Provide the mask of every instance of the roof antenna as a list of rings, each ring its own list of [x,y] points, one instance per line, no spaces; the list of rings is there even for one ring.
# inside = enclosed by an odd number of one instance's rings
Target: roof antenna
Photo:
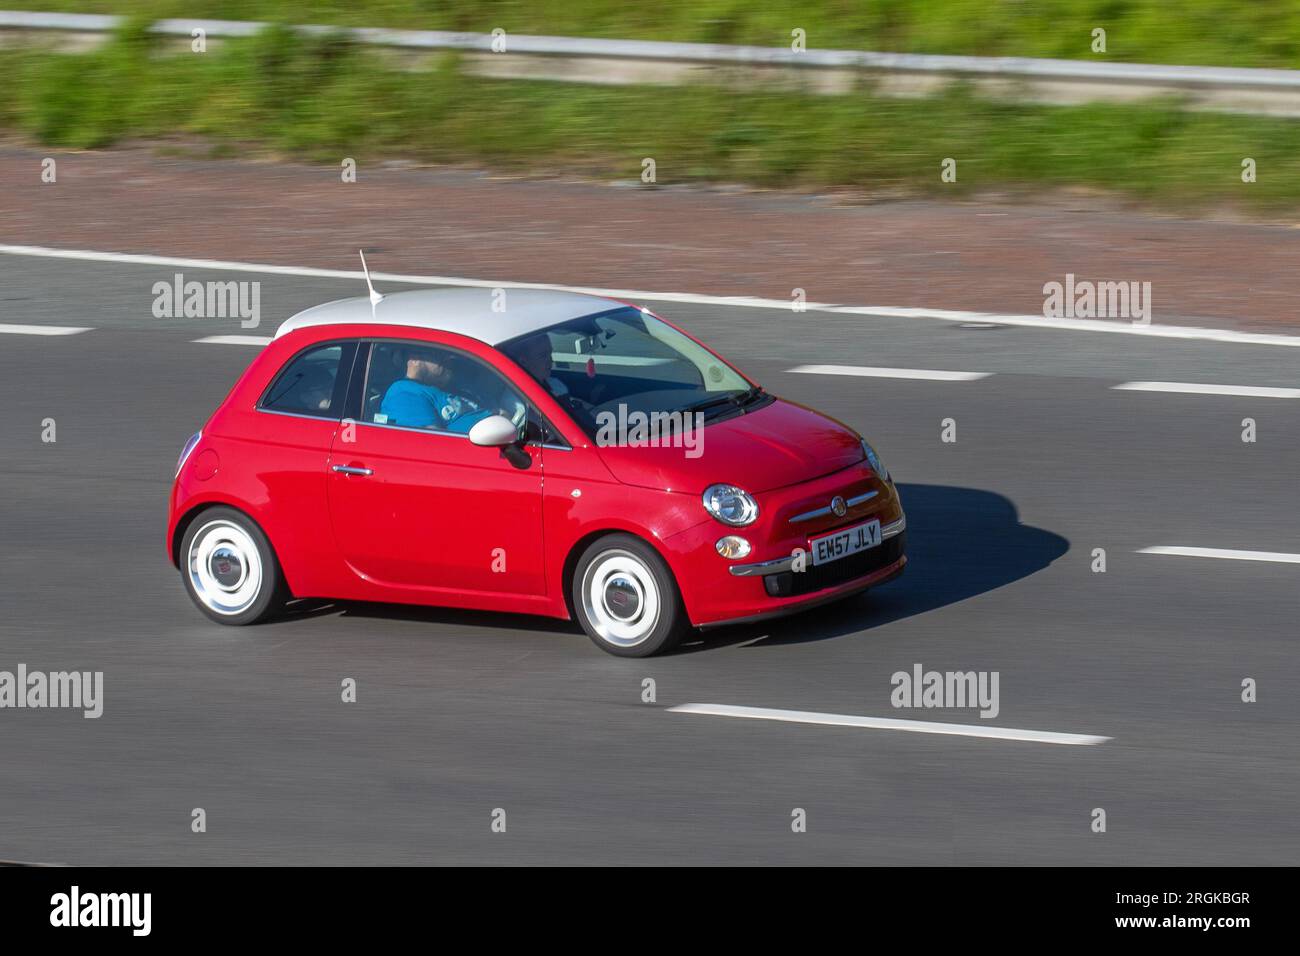
[[[377,293],[373,286],[363,250],[359,250],[366,282],[369,292],[369,299],[372,306],[372,319],[374,316],[375,308],[380,301],[385,297],[381,294]]]

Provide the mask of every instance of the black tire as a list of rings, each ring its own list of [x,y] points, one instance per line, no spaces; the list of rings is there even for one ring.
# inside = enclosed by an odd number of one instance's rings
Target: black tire
[[[575,616],[583,629],[597,646],[611,654],[622,657],[646,657],[669,651],[679,643],[689,626],[675,580],[662,558],[642,540],[629,534],[615,533],[600,538],[587,547],[576,564],[571,585],[572,604]]]
[[[237,509],[215,505],[201,512],[191,520],[183,536],[179,553],[180,573],[185,590],[195,604],[208,618],[223,625],[242,626],[266,620],[280,612],[291,597],[281,569],[271,544],[257,524]],[[227,590],[234,583],[239,587]]]

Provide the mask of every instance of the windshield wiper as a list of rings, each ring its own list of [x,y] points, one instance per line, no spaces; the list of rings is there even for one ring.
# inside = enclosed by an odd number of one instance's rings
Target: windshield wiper
[[[709,399],[692,404],[680,409],[682,413],[687,414],[725,405],[733,404],[735,401],[735,396],[727,395]]]
[[[689,414],[727,405],[732,405],[741,410],[764,394],[762,386],[755,386],[738,394],[725,395],[704,400],[681,409],[682,413]]]

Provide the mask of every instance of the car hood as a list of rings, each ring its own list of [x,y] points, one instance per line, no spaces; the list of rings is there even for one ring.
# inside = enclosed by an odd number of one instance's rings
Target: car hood
[[[821,477],[857,463],[865,457],[858,434],[838,421],[799,404],[777,399],[763,408],[707,425],[692,437],[692,447],[607,446],[597,448],[603,461],[617,479],[629,485],[698,494],[713,483],[733,483],[754,494]]]

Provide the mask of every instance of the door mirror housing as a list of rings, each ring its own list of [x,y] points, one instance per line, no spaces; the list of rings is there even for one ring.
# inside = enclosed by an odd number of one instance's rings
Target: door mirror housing
[[[532,458],[520,443],[518,427],[507,417],[500,415],[495,415],[483,419],[472,426],[468,436],[473,444],[486,447],[495,447],[500,449],[500,454],[516,468],[525,469],[531,465]]]
[[[510,419],[500,415],[494,415],[483,419],[474,424],[467,435],[472,443],[478,446],[503,448],[515,444],[519,439],[519,431],[517,427]]]

